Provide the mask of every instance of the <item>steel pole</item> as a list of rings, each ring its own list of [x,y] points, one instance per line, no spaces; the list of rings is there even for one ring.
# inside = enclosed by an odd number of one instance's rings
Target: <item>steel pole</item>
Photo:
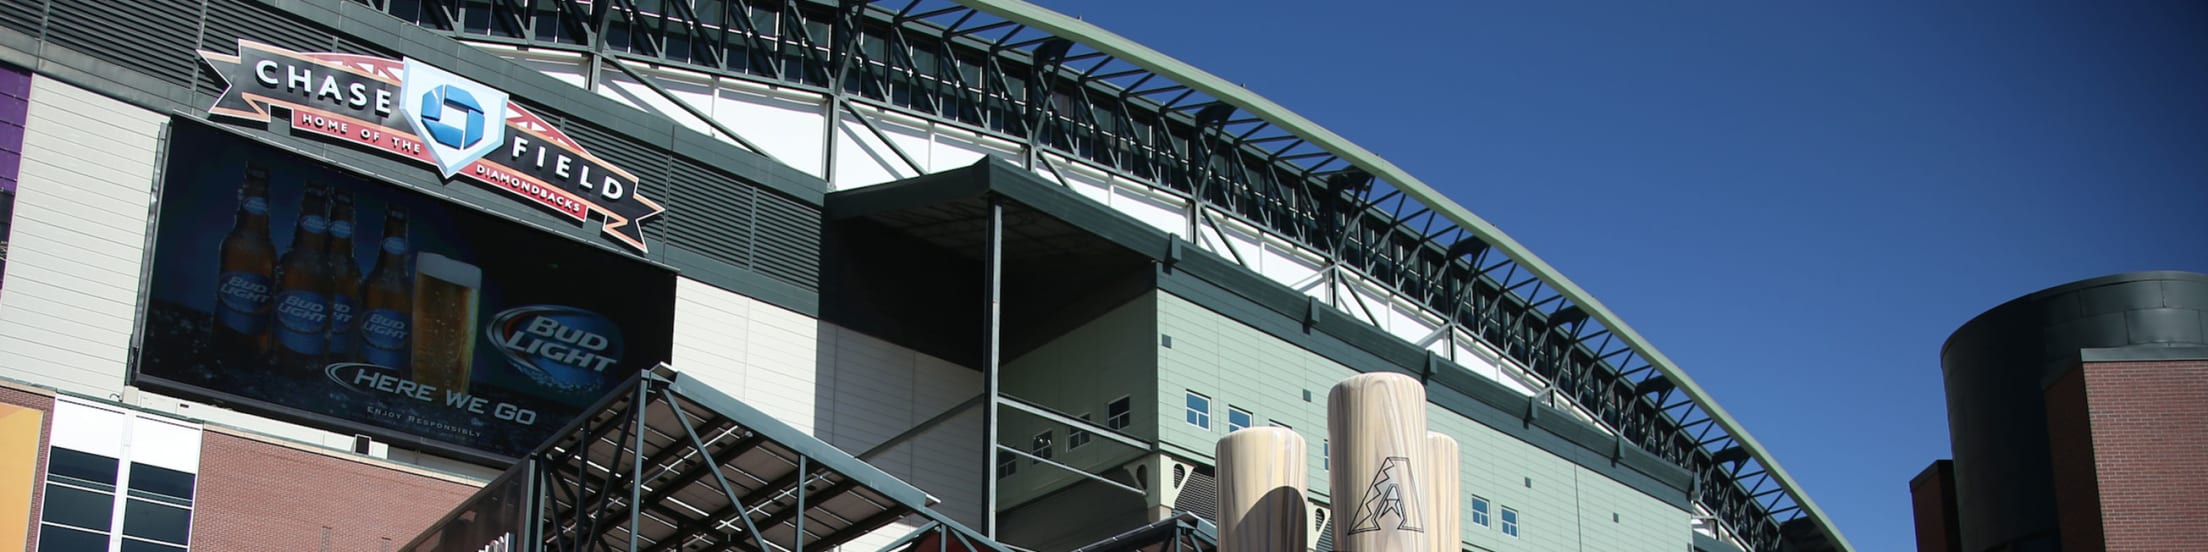
[[[999,456],[997,446],[999,429],[1001,312],[1003,232],[1003,206],[1001,197],[991,196],[989,202],[985,260],[986,300],[985,353],[984,363],[986,406],[984,412],[985,436],[985,487],[983,536],[993,540],[997,538],[998,477],[996,473]]]

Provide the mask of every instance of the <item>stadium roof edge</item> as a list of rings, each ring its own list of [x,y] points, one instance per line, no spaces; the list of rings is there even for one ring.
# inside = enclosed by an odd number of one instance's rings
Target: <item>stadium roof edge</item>
[[[955,0],[960,3],[1080,43],[1167,77],[1263,118],[1302,137],[1386,181],[1502,251],[1614,332],[1687,394],[1751,454],[1844,550],[1855,550],[1834,523],[1755,438],[1672,361],[1594,297],[1501,230],[1388,161],[1321,126],[1257,94],[1179,60],[1084,21],[1019,0]]]

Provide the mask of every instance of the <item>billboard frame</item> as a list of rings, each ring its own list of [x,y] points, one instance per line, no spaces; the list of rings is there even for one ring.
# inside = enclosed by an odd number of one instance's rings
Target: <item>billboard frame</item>
[[[320,166],[374,185],[391,186],[399,193],[414,193],[465,216],[484,216],[500,224],[513,224],[546,238],[559,238],[609,254],[676,279],[681,273],[678,269],[642,256],[473,203],[456,196],[397,177],[379,169],[343,162],[307,151],[287,141],[299,137],[290,133],[288,119],[272,119],[264,133],[206,118],[196,113],[174,111],[162,126],[147,206],[149,212],[138,279],[138,288],[124,380],[124,385],[178,399],[195,401],[323,431],[347,433],[479,465],[508,467],[520,462],[521,458],[317,413],[144,373],[147,356],[144,348],[149,321],[163,197],[167,189],[177,127],[191,125],[292,157],[291,161]],[[651,370],[650,365],[639,369],[639,373]]]

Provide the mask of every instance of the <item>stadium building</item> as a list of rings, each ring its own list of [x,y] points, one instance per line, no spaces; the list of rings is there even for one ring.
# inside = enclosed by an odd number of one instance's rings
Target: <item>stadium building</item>
[[[459,0],[22,0],[0,3],[0,175],[11,205],[0,307],[0,537],[38,551],[925,549],[1123,550],[1206,547],[1217,505],[1213,443],[1235,428],[1287,426],[1308,440],[1314,544],[1331,550],[1324,394],[1358,372],[1401,372],[1425,382],[1429,427],[1462,443],[1461,550],[1850,550],[1844,538],[1779,464],[1682,370],[1581,289],[1496,228],[1378,156],[1257,95],[1097,27],[1017,1]]]

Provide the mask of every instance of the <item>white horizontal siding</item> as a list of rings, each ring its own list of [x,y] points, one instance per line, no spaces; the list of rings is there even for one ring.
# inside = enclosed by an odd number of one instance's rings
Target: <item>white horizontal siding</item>
[[[90,395],[121,397],[124,385],[159,139],[164,116],[49,79],[37,78],[32,83],[8,262],[0,300],[0,376]]]
[[[979,376],[974,370],[703,283],[681,277],[678,281],[673,360],[675,368],[850,454],[859,455],[981,392]],[[868,458],[868,462],[942,500],[936,510],[963,522],[978,522],[983,481],[979,410],[974,409],[905,443]]]

